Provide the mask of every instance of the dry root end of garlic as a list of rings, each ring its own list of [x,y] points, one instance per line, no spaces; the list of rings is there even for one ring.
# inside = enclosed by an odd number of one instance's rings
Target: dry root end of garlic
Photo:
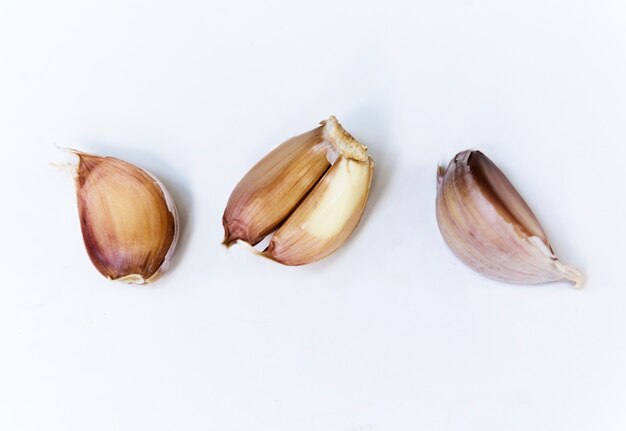
[[[344,243],[359,223],[367,201],[373,172],[373,162],[365,147],[343,129],[335,117],[331,116],[328,120],[322,122],[320,127],[290,139],[269,153],[248,172],[232,192],[223,216],[225,235],[224,244],[229,246],[239,240],[254,246],[274,231],[268,247],[260,254],[286,265],[302,265],[319,260],[331,254]]]
[[[98,156],[74,150],[68,150],[78,157],[78,163],[75,169],[77,200],[82,233],[87,252],[96,269],[106,278],[131,284],[146,284],[154,281],[166,271],[177,242],[179,230],[177,211],[173,200],[163,185],[153,176],[137,166],[115,158]]]
[[[486,276],[501,281],[520,284],[537,284],[567,280],[579,289],[584,281],[584,275],[571,266],[562,264],[556,256],[541,225],[527,204],[499,168],[481,152],[470,150],[457,154],[446,169],[438,167],[438,190],[436,204],[436,214],[441,233],[453,253],[469,267]]]

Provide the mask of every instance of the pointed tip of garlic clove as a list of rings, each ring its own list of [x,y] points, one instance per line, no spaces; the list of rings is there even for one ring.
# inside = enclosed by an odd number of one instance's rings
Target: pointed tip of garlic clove
[[[221,243],[221,244],[227,248],[229,248],[235,244],[239,241],[239,239],[228,234],[225,234],[225,236]]]
[[[238,238],[230,233],[227,222],[223,218],[224,237],[221,243],[223,245],[227,248],[229,248],[234,244],[237,242]]]
[[[581,289],[584,285],[585,281],[585,277],[583,273],[577,269],[569,265],[562,264],[557,258],[554,263],[557,268],[561,273],[563,277],[563,280],[567,281],[571,284],[573,288],[577,289]]]
[[[68,153],[72,155],[77,157],[78,163],[76,161],[58,162],[50,162],[50,165],[60,171],[66,172],[76,179],[78,172],[78,166],[80,165],[81,161],[84,156],[88,156],[90,154],[68,147],[62,147],[55,143],[54,146],[60,151],[64,153]]]
[[[572,266],[563,264],[555,254],[547,239],[545,239],[535,236],[527,238],[527,239],[530,244],[551,262],[551,270],[553,277],[551,281],[566,281],[573,285],[574,288],[579,289],[582,287],[585,279],[584,274]]]
[[[222,240],[221,244],[227,248],[229,248],[235,244],[238,240],[233,238],[229,236],[227,236]]]
[[[247,227],[245,223],[241,222],[237,219],[232,219],[229,223],[224,217],[223,220],[224,237],[221,244],[224,245],[227,249],[239,242],[243,242],[254,246],[263,240],[267,235],[268,228],[262,230],[258,229],[255,231]]]

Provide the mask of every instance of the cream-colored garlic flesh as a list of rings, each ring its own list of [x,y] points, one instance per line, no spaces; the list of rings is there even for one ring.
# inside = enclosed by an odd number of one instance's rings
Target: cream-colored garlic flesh
[[[345,227],[346,223],[360,206],[367,195],[371,176],[369,165],[354,160],[341,157],[333,167],[336,171],[333,178],[328,187],[316,203],[312,211],[299,227],[311,235],[321,238],[329,238],[335,236]]]

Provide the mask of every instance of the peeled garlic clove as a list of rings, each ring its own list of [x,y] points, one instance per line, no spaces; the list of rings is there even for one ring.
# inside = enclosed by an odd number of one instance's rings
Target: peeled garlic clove
[[[278,227],[320,179],[330,166],[327,156],[329,149],[328,143],[324,139],[324,127],[320,126],[308,132],[290,139],[273,150],[253,167],[236,186],[230,197],[223,216],[223,224],[225,232],[224,244],[229,246],[240,239],[254,246]]]
[[[373,162],[368,158],[364,161],[359,161],[341,155],[311,193],[274,235],[264,255],[285,265],[301,265],[319,260],[331,254],[345,242],[359,223],[367,202],[373,171]]]
[[[78,207],[83,237],[89,257],[99,272],[107,278],[132,284],[146,284],[154,281],[166,271],[178,238],[178,215],[173,201],[163,185],[155,178],[145,171],[136,166],[121,160],[110,157],[103,157],[71,150],[79,159],[76,171],[76,183]]]
[[[438,173],[438,189],[436,205],[437,220],[443,237],[456,256],[471,268],[491,278],[505,282],[523,284],[535,284],[560,281],[568,281],[580,288],[584,277],[579,271],[560,262],[554,253],[545,232],[529,207],[498,167],[481,152],[469,150],[457,154],[446,170],[440,167]]]

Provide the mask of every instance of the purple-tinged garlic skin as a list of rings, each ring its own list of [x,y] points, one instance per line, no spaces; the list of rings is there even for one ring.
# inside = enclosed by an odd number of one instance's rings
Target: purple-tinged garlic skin
[[[115,158],[99,156],[71,150],[79,159],[75,174],[78,208],[83,238],[87,252],[96,269],[106,278],[131,284],[148,284],[159,278],[167,269],[178,239],[179,231],[178,214],[173,200],[163,185],[153,176],[137,166]]]
[[[455,255],[469,267],[486,276],[499,281],[520,284],[538,284],[562,281],[568,281],[578,288],[582,286],[584,278],[579,271],[560,262],[554,253],[544,230],[528,205],[499,168],[480,151],[468,150],[455,155],[446,170],[439,166],[437,184],[436,216],[442,236]]]

